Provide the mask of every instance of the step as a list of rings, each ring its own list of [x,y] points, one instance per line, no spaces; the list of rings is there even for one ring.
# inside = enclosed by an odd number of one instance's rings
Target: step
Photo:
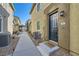
[[[43,56],[48,56],[52,53],[58,50],[60,48],[58,46],[54,46],[50,48],[51,47],[49,47],[44,43],[40,43],[39,46],[37,46],[38,49]]]

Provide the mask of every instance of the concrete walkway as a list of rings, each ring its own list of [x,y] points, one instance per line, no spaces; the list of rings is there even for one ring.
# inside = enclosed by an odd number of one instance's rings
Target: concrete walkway
[[[16,47],[15,52],[14,50],[13,56],[40,56],[41,54],[40,53],[32,41],[28,35],[28,34],[29,33],[23,32],[19,35],[20,37],[20,38]]]

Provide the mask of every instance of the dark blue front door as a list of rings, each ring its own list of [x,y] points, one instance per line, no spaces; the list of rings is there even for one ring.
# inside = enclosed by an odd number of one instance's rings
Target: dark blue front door
[[[58,42],[58,28],[57,23],[58,17],[58,13],[55,13],[49,16],[49,39],[54,41]]]

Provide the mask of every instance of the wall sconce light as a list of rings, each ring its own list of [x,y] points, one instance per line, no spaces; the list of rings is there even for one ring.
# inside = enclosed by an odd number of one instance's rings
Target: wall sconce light
[[[60,17],[61,15],[63,18],[64,14],[64,11],[61,11],[60,13]]]
[[[61,26],[63,30],[65,27],[66,22],[65,24],[65,22],[61,22]]]
[[[66,23],[65,22],[61,22],[61,25],[65,25]]]

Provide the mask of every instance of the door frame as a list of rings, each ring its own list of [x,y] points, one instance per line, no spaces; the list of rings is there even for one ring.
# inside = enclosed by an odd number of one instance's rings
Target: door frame
[[[56,13],[58,13],[58,9],[60,8],[57,8],[52,11],[53,12],[48,13],[48,38],[50,41],[50,27],[49,29],[50,23],[50,16]],[[55,40],[54,42],[56,42]],[[57,25],[58,25],[58,24],[57,23]],[[58,42],[57,41],[57,43],[58,43]]]

